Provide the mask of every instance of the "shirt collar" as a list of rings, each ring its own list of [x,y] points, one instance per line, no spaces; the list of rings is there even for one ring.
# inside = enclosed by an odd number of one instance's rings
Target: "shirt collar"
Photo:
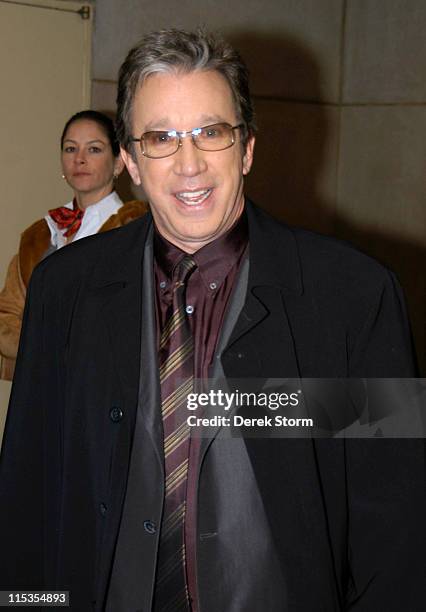
[[[109,217],[117,211],[117,208],[121,207],[122,202],[118,195],[114,190],[110,194],[98,202],[87,207],[83,219],[83,223],[85,216],[89,221],[91,217],[98,217],[102,222],[106,221]]]
[[[203,282],[207,288],[214,284],[218,289],[225,279],[232,267],[238,262],[248,243],[248,225],[245,210],[229,231],[198,250],[192,256],[196,264]],[[183,250],[167,241],[155,227],[154,242],[154,256],[157,264],[162,274],[168,281],[172,280],[174,269],[186,254]]]
[[[80,228],[73,238],[73,241],[91,234],[96,233],[109,217],[117,212],[118,208],[122,207],[122,201],[116,192],[112,191],[110,194],[95,204],[88,206],[85,211]],[[51,234],[51,244],[57,248],[60,248],[65,245],[67,241],[63,234],[67,231],[59,229],[56,224],[50,216],[46,214],[45,218]],[[73,200],[64,205],[72,210],[73,206]]]

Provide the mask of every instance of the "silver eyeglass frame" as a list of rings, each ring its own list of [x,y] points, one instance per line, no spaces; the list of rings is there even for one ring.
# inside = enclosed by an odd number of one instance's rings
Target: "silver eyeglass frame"
[[[140,138],[132,137],[131,142],[139,142],[142,155],[150,159],[163,159],[171,156],[178,152],[179,149],[182,145],[182,139],[190,136],[195,147],[199,150],[209,152],[215,152],[225,150],[235,145],[234,130],[244,127],[244,123],[233,126],[226,122],[219,122],[205,126],[194,128],[191,130],[182,131],[172,130],[151,130],[143,133]],[[196,138],[202,129],[203,130],[219,125],[226,125],[232,132],[232,142],[228,145],[219,149],[204,149],[199,146]],[[143,141],[146,135],[153,133],[163,133],[176,138],[177,136],[177,144],[176,148],[173,152],[166,155],[156,156],[149,155],[144,149]]]

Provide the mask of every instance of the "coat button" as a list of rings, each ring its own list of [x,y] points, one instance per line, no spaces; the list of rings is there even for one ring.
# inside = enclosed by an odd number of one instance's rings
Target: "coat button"
[[[152,535],[156,533],[156,525],[153,521],[149,520],[145,520],[143,524],[145,531],[151,535]]]
[[[114,406],[110,411],[110,419],[115,423],[117,423],[121,421],[123,417],[123,411],[118,407]]]
[[[101,516],[105,516],[107,512],[107,507],[105,503],[101,503],[99,507],[100,509],[100,513],[103,515]]]

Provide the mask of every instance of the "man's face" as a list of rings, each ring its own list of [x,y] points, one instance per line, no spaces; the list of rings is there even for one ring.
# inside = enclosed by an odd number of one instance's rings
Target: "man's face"
[[[243,176],[249,172],[253,157],[254,138],[250,139],[243,152],[240,130],[234,130],[235,144],[226,150],[218,151],[202,151],[196,148],[190,136],[182,138],[182,145],[176,153],[166,158],[156,159],[147,158],[142,154],[139,144],[135,142],[136,162],[126,150],[121,152],[134,182],[142,185],[148,197],[157,228],[165,238],[188,253],[192,253],[223,234],[231,227],[241,214],[244,205],[243,186]],[[199,71],[186,74],[156,74],[147,78],[136,92],[133,105],[133,137],[139,137],[145,132],[155,130],[172,130],[185,131],[221,122],[225,122],[233,126],[239,123],[235,110],[231,90],[224,77],[216,71]]]

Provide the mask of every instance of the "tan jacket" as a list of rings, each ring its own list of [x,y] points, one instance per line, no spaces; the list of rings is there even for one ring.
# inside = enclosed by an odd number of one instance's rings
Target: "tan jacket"
[[[9,265],[4,287],[0,294],[0,378],[7,380],[12,380],[18,348],[23,312],[25,303],[26,291],[34,267],[40,262],[50,245],[50,231],[45,220],[41,218],[24,231],[21,237],[18,254],[13,257]],[[143,202],[135,200],[126,203],[101,226],[99,232],[104,232],[122,226],[143,215],[147,210],[147,205]]]

